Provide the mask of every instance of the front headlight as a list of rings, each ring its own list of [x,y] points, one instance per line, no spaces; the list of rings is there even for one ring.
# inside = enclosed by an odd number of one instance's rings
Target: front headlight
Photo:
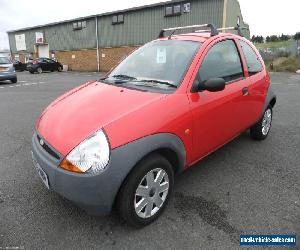
[[[91,136],[86,139],[82,142],[70,152],[64,160],[60,163],[60,167],[67,170],[74,172],[83,173],[89,173],[96,174],[104,170],[105,170],[109,160],[110,150],[109,144],[105,134],[104,134],[103,130],[99,130]]]

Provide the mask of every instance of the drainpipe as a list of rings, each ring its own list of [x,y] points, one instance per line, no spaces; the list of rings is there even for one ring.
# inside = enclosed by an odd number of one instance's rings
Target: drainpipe
[[[99,52],[99,45],[98,30],[98,18],[96,15],[95,20],[95,25],[96,23],[95,28],[96,41],[97,57],[97,70],[99,73],[100,69],[100,65]]]
[[[222,24],[223,32],[225,32],[227,17],[227,10],[228,0],[224,0],[223,11],[223,19]]]

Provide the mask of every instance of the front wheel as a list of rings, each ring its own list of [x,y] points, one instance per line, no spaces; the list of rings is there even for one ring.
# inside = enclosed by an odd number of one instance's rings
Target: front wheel
[[[173,189],[174,176],[171,164],[165,158],[158,154],[154,154],[146,158],[137,165],[127,178],[120,189],[120,193],[118,195],[117,206],[120,216],[129,224],[135,227],[142,227],[151,223],[161,215],[166,206]]]
[[[11,80],[12,83],[17,83],[17,77],[16,77],[12,79]]]
[[[262,140],[266,139],[270,131],[272,122],[273,114],[272,107],[270,106],[268,106],[264,113],[262,118],[256,124],[250,128],[250,136],[255,140]]]

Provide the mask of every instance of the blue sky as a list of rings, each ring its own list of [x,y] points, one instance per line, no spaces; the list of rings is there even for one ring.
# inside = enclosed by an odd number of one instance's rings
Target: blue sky
[[[10,30],[58,21],[110,11],[159,2],[163,0],[133,0],[127,1],[113,0],[105,1],[97,0],[71,1],[54,0],[48,1],[32,0],[23,1],[17,0],[0,0],[0,49],[8,48],[8,39],[6,34],[6,30]],[[275,0],[239,0],[241,6],[244,19],[250,26],[252,35],[264,35],[279,34],[283,33],[288,34],[294,34],[300,30],[300,0],[287,0],[283,1]]]

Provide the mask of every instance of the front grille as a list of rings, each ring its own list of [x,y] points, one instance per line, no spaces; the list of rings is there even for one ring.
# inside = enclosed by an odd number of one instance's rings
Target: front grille
[[[39,144],[45,151],[58,160],[60,159],[59,155],[50,148],[44,140],[42,141],[44,142],[42,146],[40,142],[42,138],[38,135],[37,136],[38,142]]]

